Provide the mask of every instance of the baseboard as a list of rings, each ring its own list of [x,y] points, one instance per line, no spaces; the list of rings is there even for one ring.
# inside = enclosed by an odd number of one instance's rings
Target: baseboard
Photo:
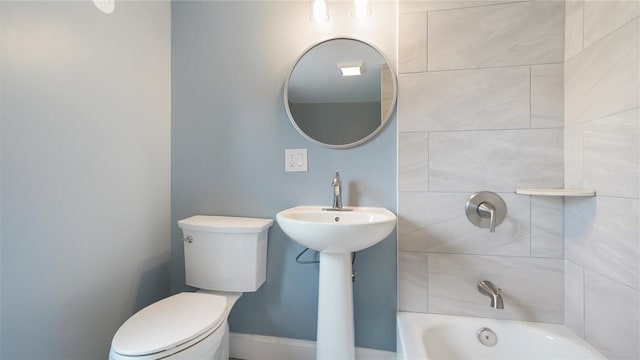
[[[252,360],[315,360],[316,348],[316,343],[312,341],[257,335],[234,333],[230,333],[230,357],[235,359]],[[377,350],[365,348],[356,348],[356,358],[362,360],[396,360],[396,354],[393,352]]]

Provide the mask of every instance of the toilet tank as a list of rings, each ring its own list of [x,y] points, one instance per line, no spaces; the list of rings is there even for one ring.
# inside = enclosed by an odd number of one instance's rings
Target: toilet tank
[[[184,252],[186,283],[191,286],[201,289],[211,290],[241,292],[250,292],[255,291],[266,281],[266,272],[268,231],[273,223],[272,219],[198,215],[181,220],[177,223],[182,230],[184,239]]]

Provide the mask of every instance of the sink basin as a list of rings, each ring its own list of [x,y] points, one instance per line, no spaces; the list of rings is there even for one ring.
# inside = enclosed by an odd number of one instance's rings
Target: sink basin
[[[348,211],[325,211],[323,206],[298,206],[279,212],[276,217],[278,223],[285,233],[295,241],[311,249],[322,252],[355,252],[369,247],[381,241],[389,235],[396,225],[396,215],[387,209],[374,207],[345,207]]]
[[[371,246],[381,241],[391,233],[396,224],[396,215],[384,208],[368,207],[345,207],[350,211],[325,211],[323,206],[298,206],[279,212],[276,216],[276,220],[285,233],[295,241],[307,247],[320,252],[316,360],[332,360],[336,359],[355,360],[354,322],[352,280],[352,260],[351,253]]]

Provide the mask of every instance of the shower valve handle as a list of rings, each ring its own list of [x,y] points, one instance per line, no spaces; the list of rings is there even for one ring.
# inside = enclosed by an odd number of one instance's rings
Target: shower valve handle
[[[490,219],[489,231],[493,233],[494,231],[495,233],[496,215],[496,211],[495,207],[491,204],[487,202],[482,202],[478,207],[478,214],[482,217],[486,218],[489,217]]]

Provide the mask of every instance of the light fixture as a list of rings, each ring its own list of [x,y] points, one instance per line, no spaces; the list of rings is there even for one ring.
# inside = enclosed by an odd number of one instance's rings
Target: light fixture
[[[101,11],[104,13],[109,14],[113,13],[115,6],[115,0],[93,0],[94,5]]]
[[[369,0],[354,0],[354,6],[355,10],[353,14],[351,15],[359,19],[362,19],[371,15],[371,12]]]
[[[348,76],[358,76],[362,74],[362,69],[361,65],[356,65],[358,66],[339,66],[341,73],[341,75],[345,77]]]
[[[329,16],[327,2],[324,0],[312,0],[311,15],[311,21],[318,23],[323,23],[329,20]]]

